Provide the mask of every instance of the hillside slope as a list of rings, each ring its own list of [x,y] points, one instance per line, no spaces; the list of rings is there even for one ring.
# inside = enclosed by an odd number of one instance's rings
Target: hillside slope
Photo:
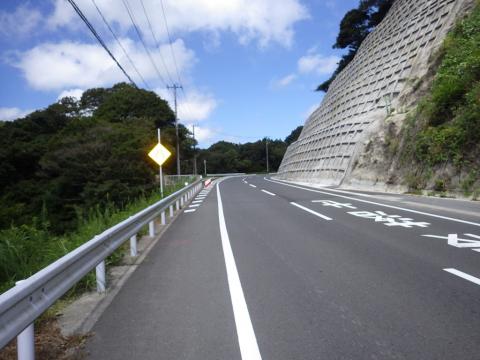
[[[480,194],[480,2],[477,1],[472,11],[451,30],[440,49],[431,54],[428,63],[428,71],[421,77],[411,76],[408,81],[409,85],[399,99],[398,106],[375,130],[368,139],[363,142],[351,170],[345,178],[342,185],[346,187],[375,187],[386,190],[391,189],[415,191],[424,190],[443,192],[462,192],[467,196],[472,195],[477,198]]]

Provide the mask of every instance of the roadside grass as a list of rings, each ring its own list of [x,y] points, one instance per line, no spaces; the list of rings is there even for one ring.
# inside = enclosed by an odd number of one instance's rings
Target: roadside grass
[[[61,236],[52,234],[48,228],[48,223],[34,221],[34,225],[25,225],[14,227],[0,231],[0,294],[14,286],[15,282],[27,278],[91,239],[96,235],[115,225],[161,199],[160,194],[154,193],[147,196],[143,196],[136,200],[129,203],[124,208],[117,208],[112,205],[101,208],[92,209],[86,216],[79,220],[79,225],[75,231]],[[66,296],[71,296],[95,288],[95,277],[93,271],[86,276],[69,291]],[[107,259],[107,265],[117,264],[125,254],[121,247]],[[166,186],[164,190],[164,197],[182,188],[184,184],[180,183],[175,185]]]

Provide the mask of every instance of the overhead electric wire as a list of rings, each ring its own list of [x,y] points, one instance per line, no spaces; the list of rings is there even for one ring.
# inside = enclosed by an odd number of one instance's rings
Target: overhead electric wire
[[[119,68],[132,84],[133,85],[138,88],[138,87],[135,82],[134,82],[130,76],[115,57],[111,51],[109,49],[101,37],[96,31],[93,26],[88,20],[83,13],[74,0],[68,0],[68,1],[72,6],[76,12],[83,21],[87,26],[97,40],[109,55],[114,61]]]
[[[173,85],[174,82],[170,74],[169,70],[167,66],[164,58],[161,52],[161,49],[158,41],[153,30],[153,28],[151,24],[150,19],[146,10],[143,0],[140,0],[143,11],[147,20],[148,25],[153,38],[156,46],[159,52],[160,57],[167,74],[168,78]]]
[[[168,25],[168,23],[164,6],[163,0],[160,0],[162,11],[163,17],[168,38],[171,52],[175,67],[177,77],[180,84],[182,84],[181,77],[180,77],[176,59],[175,54],[173,48],[172,42]],[[184,92],[183,90],[182,88],[182,92]]]
[[[167,83],[161,74],[153,59],[153,58],[145,43],[138,27],[134,19],[133,13],[130,9],[129,5],[128,4],[128,0],[122,0],[123,3],[126,9],[133,26],[151,62],[159,78],[164,84],[167,87]]]
[[[109,30],[111,34],[118,44],[122,50],[124,54],[139,77],[142,81],[147,89],[151,88],[150,87],[145,80],[132,60],[128,53],[111,27],[103,14],[103,13],[98,6],[95,0],[91,0],[96,9],[103,21],[106,26]]]

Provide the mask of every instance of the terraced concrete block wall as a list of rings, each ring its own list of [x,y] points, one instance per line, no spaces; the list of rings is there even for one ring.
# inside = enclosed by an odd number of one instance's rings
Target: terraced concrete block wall
[[[280,166],[277,177],[281,179],[330,185],[337,185],[341,183],[352,164],[359,143],[365,140],[378,123],[384,121],[390,111],[398,106],[398,100],[408,81],[414,75],[420,77],[428,70],[428,59],[431,54],[441,43],[468,0],[396,0],[384,20],[363,42],[355,58],[337,77],[330,87],[321,104],[306,121],[304,128],[298,140],[289,146]]]

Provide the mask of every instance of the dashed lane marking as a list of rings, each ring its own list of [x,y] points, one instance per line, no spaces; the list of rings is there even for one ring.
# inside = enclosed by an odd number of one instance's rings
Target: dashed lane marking
[[[195,208],[200,206],[202,204],[193,204],[188,206],[190,207],[188,208]]]
[[[443,270],[457,276],[474,283],[478,285],[480,285],[480,279],[468,274],[453,268],[445,268]]]
[[[254,188],[255,188],[258,186],[251,184],[248,185]]]
[[[279,181],[270,180],[265,178],[266,181],[274,183],[285,186],[296,188],[303,190],[342,198],[346,199],[380,206],[399,210],[432,217],[462,223],[476,226],[480,227],[480,223],[473,222],[445,216],[424,212],[406,208],[390,205],[385,204],[352,197],[331,193],[324,191],[316,190],[295,185],[289,184]]]
[[[183,211],[186,213],[189,213],[194,212],[197,210],[195,209],[188,209]]]
[[[276,196],[277,195],[273,193],[263,189],[261,191],[267,194],[272,196]]]
[[[310,209],[301,205],[298,204],[294,202],[291,202],[289,203],[303,210],[321,218],[328,221],[332,220],[332,218],[326,216]]]

